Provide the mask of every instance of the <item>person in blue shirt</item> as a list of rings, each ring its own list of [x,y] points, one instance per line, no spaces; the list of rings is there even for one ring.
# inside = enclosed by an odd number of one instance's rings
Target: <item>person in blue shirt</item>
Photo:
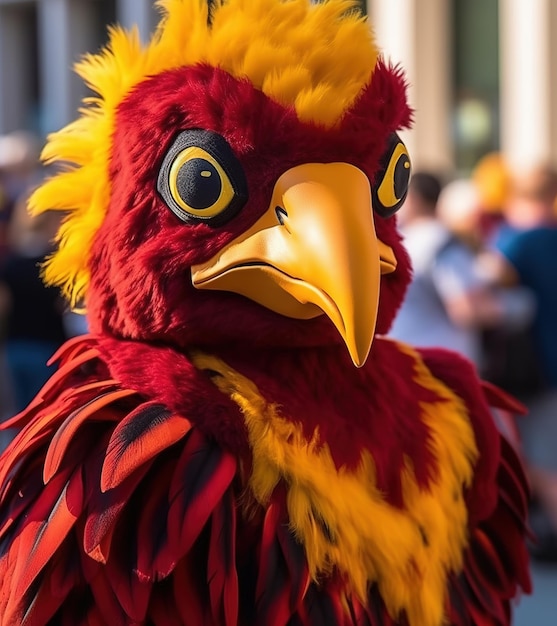
[[[545,528],[538,528],[538,543],[533,556],[557,561],[557,215],[556,210],[557,188],[557,170],[545,165],[528,169],[515,178],[506,213],[509,224],[495,243],[497,249],[499,266],[496,272],[500,281],[508,285],[518,284],[529,288],[535,297],[537,305],[531,329],[533,351],[536,357],[540,375],[540,389],[526,401],[530,414],[519,422],[533,493],[543,512]]]
[[[520,324],[523,318],[529,318],[531,310],[530,301],[519,300],[506,290],[492,289],[477,272],[476,253],[456,227],[456,220],[448,221],[450,210],[454,209],[459,215],[460,226],[474,211],[479,199],[471,183],[465,180],[454,181],[443,187],[437,175],[426,171],[417,171],[411,178],[407,198],[399,213],[400,230],[413,267],[413,279],[407,290],[406,296],[389,333],[392,338],[421,347],[440,347],[456,351],[467,358],[481,371],[483,360],[481,333],[486,328]]]

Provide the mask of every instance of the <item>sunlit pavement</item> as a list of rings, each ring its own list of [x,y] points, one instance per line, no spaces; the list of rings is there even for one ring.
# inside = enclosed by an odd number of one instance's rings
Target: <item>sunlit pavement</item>
[[[534,590],[532,595],[528,596],[523,596],[515,609],[515,618],[512,626],[557,626],[557,564],[553,565],[537,564],[533,564],[533,580]]]

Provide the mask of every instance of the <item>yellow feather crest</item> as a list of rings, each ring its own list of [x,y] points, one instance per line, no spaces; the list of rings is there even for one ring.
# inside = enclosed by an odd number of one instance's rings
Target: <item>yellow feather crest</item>
[[[104,218],[110,199],[109,167],[116,109],[134,87],[151,76],[179,67],[202,63],[220,67],[236,77],[245,77],[271,98],[287,106],[293,106],[301,120],[333,127],[370,79],[378,56],[368,22],[359,13],[353,0],[328,0],[313,5],[309,0],[222,0],[214,3],[210,20],[206,0],[159,0],[157,4],[164,15],[150,42],[142,46],[136,29],[126,31],[118,27],[110,29],[108,45],[99,53],[87,55],[76,66],[77,72],[95,95],[84,100],[80,118],[49,137],[42,156],[46,163],[64,163],[64,170],[44,183],[32,196],[29,209],[36,214],[52,209],[69,212],[58,236],[58,250],[46,265],[45,276],[48,283],[59,285],[73,305],[84,299],[89,281],[88,256],[95,235]]]

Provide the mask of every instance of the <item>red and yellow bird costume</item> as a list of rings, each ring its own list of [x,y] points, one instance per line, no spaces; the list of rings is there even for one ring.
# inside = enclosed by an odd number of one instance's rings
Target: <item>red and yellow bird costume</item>
[[[46,280],[61,286],[73,304],[85,303],[91,332],[66,344],[54,358],[60,367],[30,406],[7,425],[20,430],[0,462],[0,626],[90,625],[217,626],[508,626],[514,596],[530,587],[525,544],[527,489],[518,457],[495,427],[489,404],[515,408],[511,400],[479,382],[471,365],[451,352],[414,349],[385,338],[410,279],[410,268],[392,215],[402,202],[409,175],[409,157],[396,132],[411,123],[403,75],[379,57],[368,23],[348,0],[229,0],[208,5],[200,0],[162,0],[163,18],[151,41],[142,48],[136,33],[113,29],[107,49],[85,58],[77,70],[96,95],[86,100],[80,119],[49,138],[43,158],[66,166],[34,193],[30,209],[67,211],[55,254],[46,267]]]

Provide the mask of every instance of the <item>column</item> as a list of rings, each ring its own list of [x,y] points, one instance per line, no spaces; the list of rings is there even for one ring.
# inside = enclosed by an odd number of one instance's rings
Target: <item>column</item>
[[[81,0],[38,0],[38,29],[40,88],[44,111],[41,130],[46,133],[60,128],[76,117],[78,107],[86,91],[81,79],[73,72],[73,65],[87,52],[96,48],[95,34],[94,3]]]
[[[155,10],[153,0],[117,0],[117,22],[128,29],[137,24],[142,41],[147,41],[158,21],[159,13]]]
[[[555,38],[555,34],[557,31],[557,3],[553,1],[549,3],[550,12],[549,19],[549,30],[553,35],[549,37],[550,47],[550,56],[549,60],[550,66],[548,80],[550,87],[550,94],[549,119],[550,129],[549,136],[550,158],[555,166],[557,166],[557,42]]]
[[[26,19],[30,14],[16,7],[0,6],[0,134],[24,128],[29,124],[29,104],[31,100],[32,66],[35,60],[32,56],[32,51],[28,44],[31,26]]]
[[[373,24],[378,44],[387,59],[399,64],[404,68],[409,84],[409,101],[415,112],[413,129],[402,136],[408,146],[415,169],[429,168],[438,171],[452,170],[453,164],[451,129],[451,98],[450,3],[446,0],[368,0],[368,12]]]
[[[557,95],[555,85],[557,81],[557,44],[554,39],[557,12],[554,0],[504,0],[499,2],[500,18],[501,74],[501,135],[502,151],[512,167],[521,168],[538,161],[557,157],[556,134],[554,115],[557,108]]]

